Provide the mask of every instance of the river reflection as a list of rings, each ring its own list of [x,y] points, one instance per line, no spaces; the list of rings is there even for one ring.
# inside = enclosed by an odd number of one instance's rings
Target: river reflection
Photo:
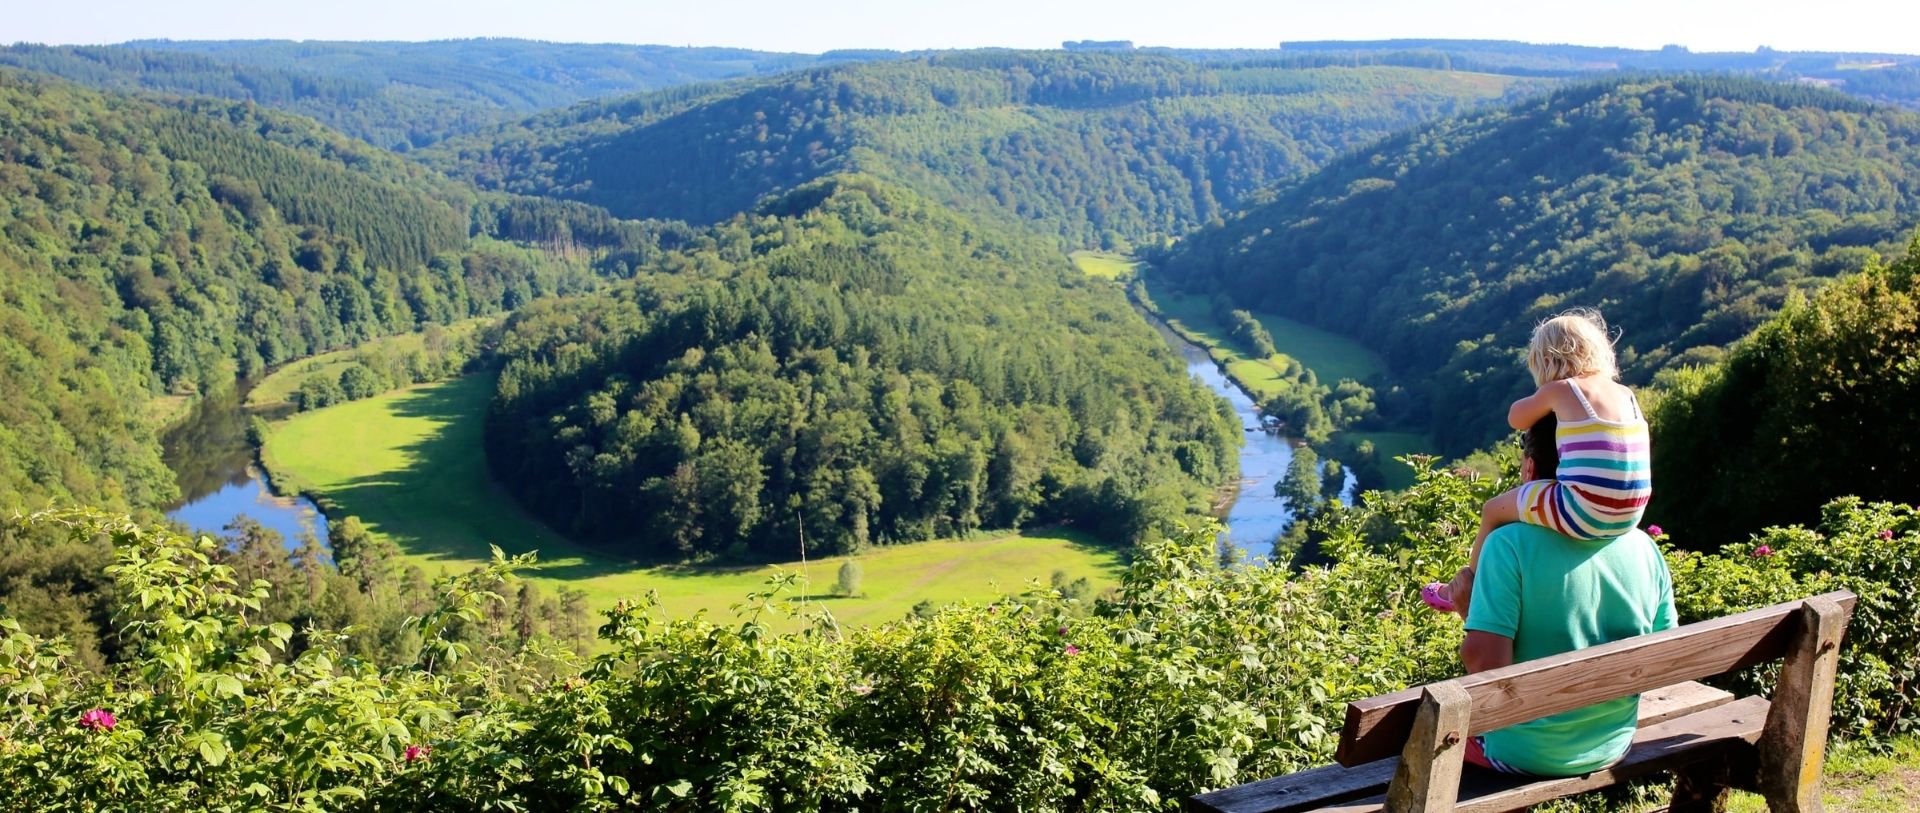
[[[195,530],[215,534],[242,514],[281,534],[289,548],[297,547],[301,534],[311,533],[324,543],[327,531],[326,519],[309,499],[274,497],[265,473],[255,464],[255,450],[247,431],[250,414],[243,404],[250,385],[243,384],[228,392],[202,398],[184,421],[167,431],[162,438],[164,463],[174,472],[182,501],[167,512],[168,516]]]
[[[1190,374],[1227,399],[1242,424],[1243,442],[1240,452],[1240,475],[1237,491],[1223,519],[1227,526],[1225,541],[1240,549],[1250,558],[1263,560],[1271,554],[1276,541],[1293,517],[1285,499],[1274,495],[1274,485],[1284,478],[1293,457],[1293,442],[1283,436],[1260,430],[1260,415],[1252,398],[1230,380],[1203,349],[1184,340],[1156,319],[1148,317],[1162,337],[1180,353]],[[1342,497],[1350,500],[1355,481],[1349,471]]]

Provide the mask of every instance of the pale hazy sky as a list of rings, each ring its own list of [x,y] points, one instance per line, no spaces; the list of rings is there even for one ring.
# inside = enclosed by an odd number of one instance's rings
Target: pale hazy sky
[[[1696,50],[1749,51],[1761,45],[1782,49],[1920,53],[1920,0],[1482,0],[1323,0],[1317,3],[1292,0],[974,0],[965,3],[918,0],[531,0],[0,0],[0,42],[109,43],[141,38],[418,40],[494,36],[566,41],[730,46],[804,52],[860,47],[906,49],[996,46],[1053,49],[1066,39],[1129,39],[1140,45],[1270,48],[1283,40],[1415,37],[1483,38],[1653,48],[1674,42]]]

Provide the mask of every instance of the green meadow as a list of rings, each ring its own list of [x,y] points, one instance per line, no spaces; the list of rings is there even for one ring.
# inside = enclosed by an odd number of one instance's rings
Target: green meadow
[[[307,378],[318,373],[335,379],[363,353],[384,353],[399,356],[425,348],[425,332],[414,332],[384,337],[353,347],[316,355],[287,364],[260,380],[248,394],[246,405],[250,410],[291,405],[293,395]],[[500,319],[496,315],[466,319],[444,327],[448,339],[464,337]]]
[[[1124,255],[1112,253],[1082,250],[1072,252],[1070,256],[1073,262],[1086,274],[1093,277],[1114,280],[1131,278],[1139,263]]]
[[[1202,296],[1176,294],[1150,286],[1149,294],[1163,317],[1173,326],[1196,340],[1229,366],[1229,372],[1239,375],[1232,367],[1239,362],[1242,371],[1253,375],[1244,381],[1249,388],[1261,394],[1260,383],[1278,378],[1288,356],[1314,372],[1321,382],[1330,385],[1345,377],[1361,382],[1386,369],[1379,356],[1351,339],[1288,318],[1254,311],[1253,316],[1269,331],[1280,354],[1264,359],[1254,357],[1226,338],[1226,330],[1212,319],[1208,299]],[[1258,375],[1254,367],[1267,367],[1271,372]]]
[[[1285,317],[1253,311],[1253,316],[1267,328],[1281,353],[1265,358],[1255,357],[1227,338],[1227,331],[1213,319],[1208,300],[1202,296],[1177,294],[1153,287],[1149,276],[1149,294],[1161,317],[1177,332],[1206,348],[1213,359],[1259,400],[1275,393],[1289,357],[1313,372],[1322,383],[1332,384],[1344,378],[1363,381],[1386,370],[1381,357],[1351,339]],[[1400,489],[1414,484],[1412,469],[1393,460],[1397,456],[1430,451],[1434,445],[1425,433],[1401,431],[1350,431],[1341,434],[1344,439],[1372,441],[1377,451],[1385,488]]]
[[[810,578],[791,599],[829,608],[841,624],[868,625],[901,617],[922,600],[937,604],[984,599],[1025,590],[1030,580],[1048,581],[1057,570],[1070,579],[1085,577],[1101,588],[1114,582],[1124,564],[1117,553],[1069,530],[982,535],[971,538],[875,548],[857,556],[864,571],[862,596],[828,596],[844,557],[813,559],[801,567],[797,543],[791,564],[742,567],[651,565],[624,560],[566,539],[526,514],[487,474],[482,438],[484,415],[492,390],[492,376],[473,375],[292,416],[270,426],[261,455],[279,487],[319,497],[331,516],[356,516],[403,549],[406,561],[434,573],[484,562],[494,544],[511,554],[537,550],[539,566],[524,575],[548,591],[563,586],[584,591],[595,610],[655,590],[667,614],[678,618],[701,610],[724,614],[780,571],[801,572]],[[801,624],[792,618],[782,624],[790,629]]]

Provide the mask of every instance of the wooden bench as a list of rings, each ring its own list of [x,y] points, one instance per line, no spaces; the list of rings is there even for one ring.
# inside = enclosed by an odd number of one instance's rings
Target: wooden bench
[[[1840,640],[1857,597],[1840,591],[1349,703],[1335,764],[1187,798],[1186,810],[1220,813],[1373,813],[1504,812],[1666,771],[1675,775],[1671,812],[1724,811],[1729,787],[1763,794],[1774,813],[1821,811],[1819,791]],[[1640,725],[1629,753],[1614,765],[1588,774],[1561,778],[1519,777],[1463,767],[1465,738],[1637,692],[1641,695]],[[1741,698],[1692,682],[1784,658],[1772,698]]]

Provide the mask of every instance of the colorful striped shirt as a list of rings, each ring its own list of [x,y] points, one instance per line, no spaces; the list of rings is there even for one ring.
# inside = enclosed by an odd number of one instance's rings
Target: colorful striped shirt
[[[1619,536],[1637,527],[1651,495],[1650,434],[1636,400],[1628,393],[1634,409],[1631,421],[1610,421],[1599,418],[1579,386],[1569,380],[1568,384],[1588,416],[1584,419],[1558,422],[1556,443],[1560,458],[1554,479],[1529,482],[1520,487],[1518,497],[1521,520],[1578,539],[1605,539]]]

